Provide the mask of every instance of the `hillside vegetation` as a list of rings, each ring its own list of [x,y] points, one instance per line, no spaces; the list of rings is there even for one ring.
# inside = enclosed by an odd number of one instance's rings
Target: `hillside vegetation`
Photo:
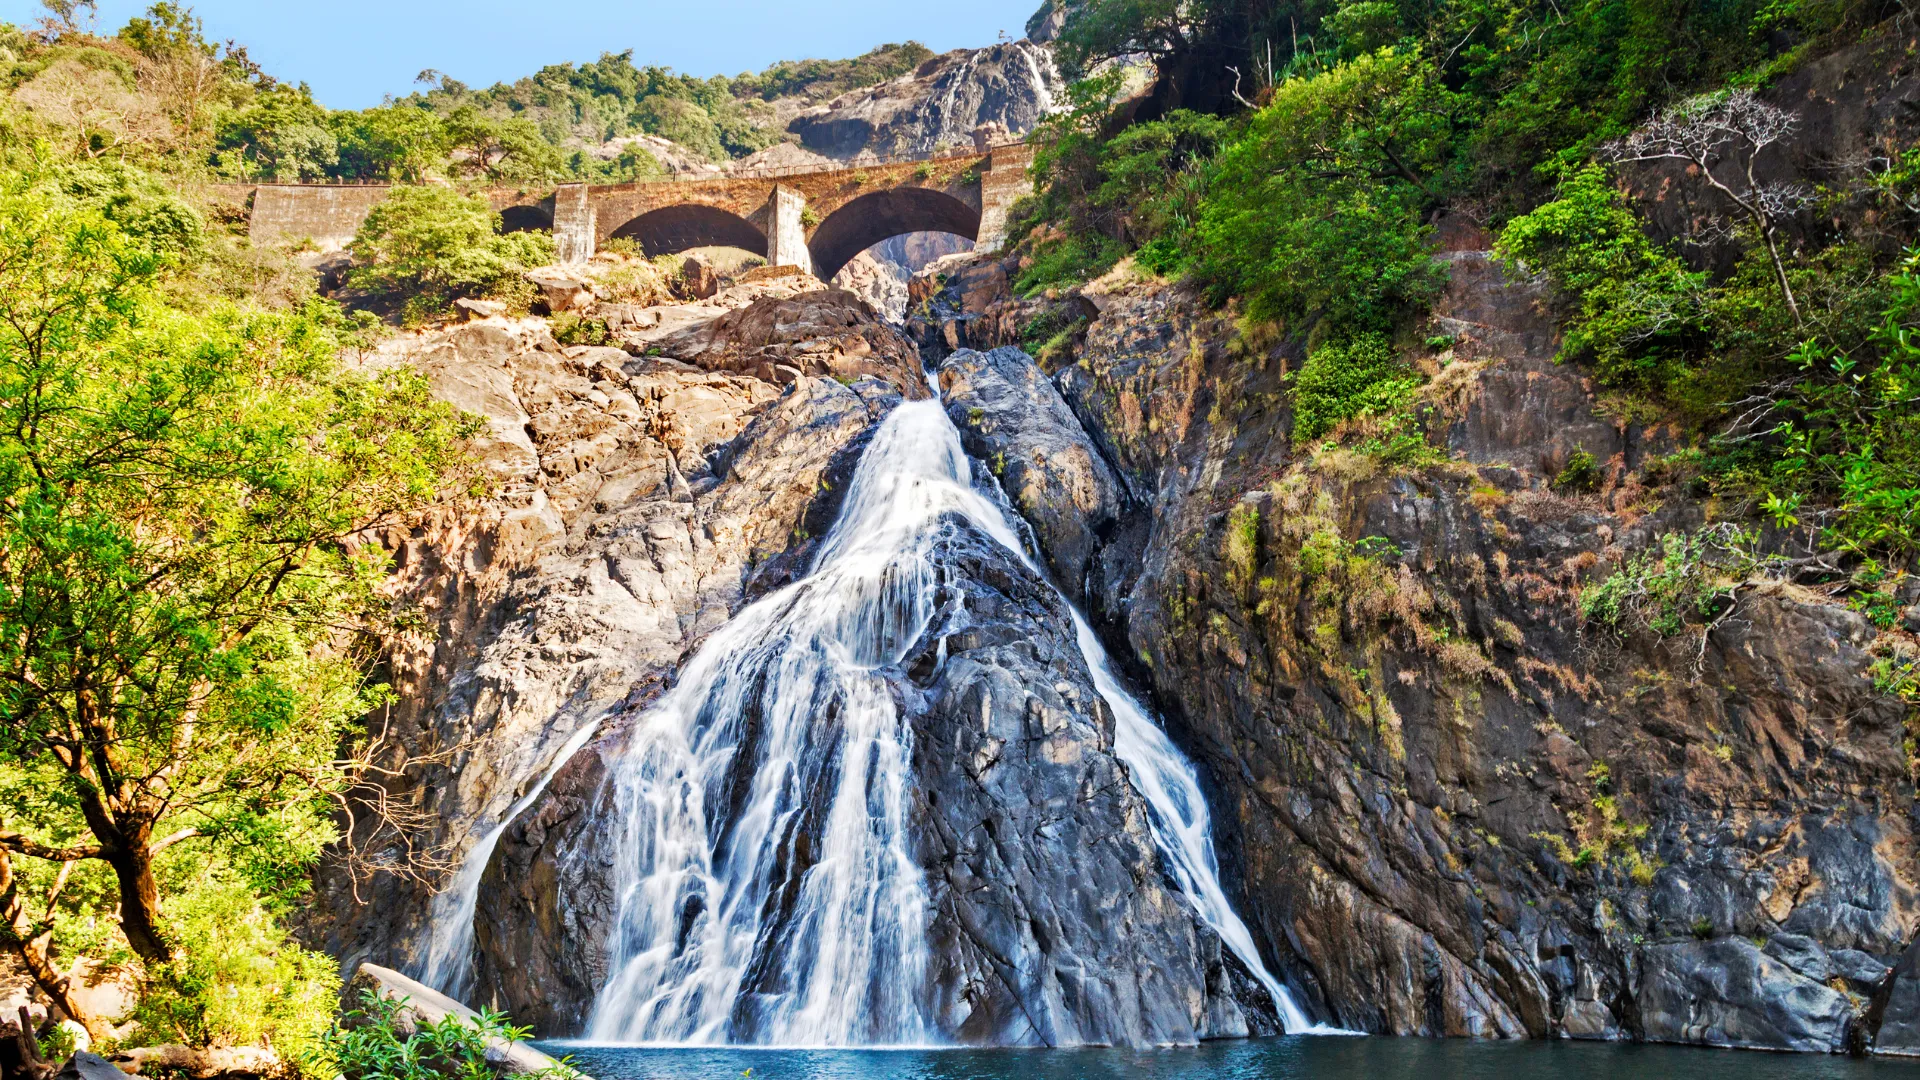
[[[1489,233],[1515,273],[1545,273],[1568,304],[1564,360],[1588,366],[1623,419],[1678,421],[1689,440],[1665,467],[1792,539],[1797,554],[1877,573],[1886,561],[1910,567],[1920,544],[1920,414],[1914,410],[1920,290],[1915,151],[1835,165],[1821,185],[1768,181],[1749,166],[1800,137],[1796,115],[1767,101],[1766,88],[1813,57],[1890,30],[1905,10],[1878,0],[1433,0],[1209,0],[1183,5],[1086,0],[1068,5],[1057,48],[1064,68],[1076,74],[1074,110],[1054,119],[1037,166],[1042,191],[1025,210],[1023,291],[1034,293],[1098,276],[1125,257],[1149,272],[1185,278],[1309,349],[1295,401],[1297,442],[1314,444],[1341,419],[1394,413],[1411,369],[1380,361],[1385,341],[1418,353],[1424,314],[1446,278],[1434,241],[1443,218]],[[1677,242],[1662,241],[1622,190],[1628,177],[1671,167],[1708,220]],[[1146,97],[1120,101],[1120,57],[1151,56],[1161,77]]]

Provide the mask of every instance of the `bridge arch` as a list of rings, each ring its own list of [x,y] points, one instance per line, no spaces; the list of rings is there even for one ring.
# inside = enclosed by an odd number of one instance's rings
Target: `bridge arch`
[[[828,281],[850,260],[867,247],[897,235],[919,232],[945,232],[976,240],[981,222],[980,210],[945,192],[930,188],[907,186],[870,192],[847,202],[827,216],[816,229],[808,245],[816,276]]]
[[[765,256],[767,251],[767,238],[761,229],[748,220],[721,208],[700,204],[689,203],[661,207],[631,219],[612,232],[609,236],[633,238],[648,257],[676,253],[699,247],[735,247]]]
[[[500,232],[505,233],[528,231],[552,231],[554,223],[552,211],[537,205],[516,205],[506,207],[500,211]]]

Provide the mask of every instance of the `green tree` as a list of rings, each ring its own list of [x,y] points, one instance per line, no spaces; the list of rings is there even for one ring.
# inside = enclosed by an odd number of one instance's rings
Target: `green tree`
[[[544,139],[536,125],[524,117],[496,118],[472,106],[462,106],[446,118],[445,136],[457,170],[496,181],[523,181],[534,182],[564,179],[568,174],[566,159],[560,151]]]
[[[498,233],[499,219],[485,199],[439,186],[399,186],[366,217],[351,247],[359,265],[350,276],[352,286],[408,305],[411,314],[424,315],[440,309],[457,297],[483,294],[515,279],[521,272],[553,261],[553,240],[549,234],[533,232]]]
[[[215,163],[226,174],[285,182],[313,181],[324,177],[339,161],[339,141],[328,125],[327,111],[315,102],[306,86],[296,88],[278,87],[260,94],[248,107],[226,114],[216,129]]]
[[[356,113],[333,113],[328,120],[338,148],[338,162],[333,175],[350,179],[388,180],[411,184],[423,183],[444,168],[449,147],[445,121],[433,111],[407,104],[392,104]]]
[[[1470,118],[1470,103],[1443,86],[1433,66],[1415,50],[1384,49],[1310,77],[1288,80],[1251,120],[1247,133],[1221,153],[1200,223],[1202,272],[1223,292],[1245,296],[1254,315],[1291,321],[1323,316],[1342,328],[1385,329],[1398,314],[1433,297],[1441,277],[1426,241],[1425,215],[1455,186],[1456,145]]]
[[[120,933],[150,969],[176,958],[163,915],[157,860],[183,845],[233,866],[258,890],[297,889],[305,868],[333,838],[330,813],[350,782],[358,721],[385,693],[362,678],[368,629],[380,625],[383,557],[354,538],[434,499],[469,427],[410,374],[364,380],[339,369],[325,308],[270,312],[180,293],[181,257],[124,229],[98,207],[38,178],[11,176],[0,189],[0,716],[0,781],[41,795],[31,805],[7,801],[0,850],[30,859],[109,866]]]

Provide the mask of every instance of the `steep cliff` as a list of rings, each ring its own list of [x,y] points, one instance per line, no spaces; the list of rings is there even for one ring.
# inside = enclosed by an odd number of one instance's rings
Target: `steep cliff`
[[[1920,910],[1908,707],[1876,685],[1876,663],[1914,646],[1905,630],[1881,631],[1826,591],[1795,585],[1792,573],[1703,552],[1715,597],[1667,629],[1617,633],[1581,614],[1578,593],[1673,534],[1695,535],[1722,512],[1662,466],[1673,434],[1606,416],[1578,369],[1554,363],[1558,330],[1539,284],[1508,279],[1484,250],[1449,254],[1451,281],[1430,322],[1449,349],[1414,357],[1429,373],[1424,424],[1439,456],[1292,446],[1290,396],[1298,346],[1255,336],[1181,287],[1119,274],[1060,301],[1008,300],[1003,267],[982,263],[925,285],[920,334],[937,348],[1004,344],[1039,317],[1078,328],[1052,374],[1126,493],[1119,528],[1093,529],[1108,511],[1063,500],[1019,478],[1043,456],[1004,438],[1003,476],[1063,578],[1085,565],[1087,604],[1210,778],[1228,870],[1273,962],[1327,1019],[1372,1032],[1618,1038],[1820,1051],[1911,1046],[1912,947]],[[1019,416],[988,397],[954,416],[984,445]],[[1554,484],[1579,453],[1597,464],[1591,493]],[[963,352],[948,362],[957,373],[978,365]]]

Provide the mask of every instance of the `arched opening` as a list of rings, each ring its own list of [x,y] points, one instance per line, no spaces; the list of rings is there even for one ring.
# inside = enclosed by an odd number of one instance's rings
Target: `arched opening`
[[[857,293],[890,322],[902,323],[907,314],[909,283],[914,276],[931,265],[947,257],[971,251],[975,245],[972,240],[953,233],[928,231],[900,234],[874,244],[857,253],[830,280],[831,285]]]
[[[500,213],[500,232],[505,233],[528,231],[551,231],[553,226],[552,212],[538,205],[517,205],[505,208]]]
[[[682,252],[697,248],[738,248],[764,257],[768,248],[765,234],[749,221],[722,209],[698,204],[684,204],[660,208],[641,215],[623,224],[610,235],[616,238],[630,238],[637,242],[648,257]]]
[[[899,234],[927,232],[953,233],[968,240],[977,239],[980,217],[979,210],[944,192],[926,188],[906,187],[871,192],[850,201],[825,218],[808,243],[816,275],[829,280],[862,250]]]

